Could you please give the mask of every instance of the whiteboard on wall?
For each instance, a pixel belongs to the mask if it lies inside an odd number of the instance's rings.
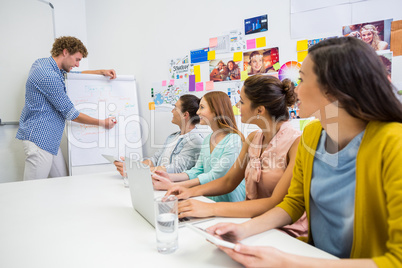
[[[121,156],[127,156],[134,160],[138,160],[142,159],[142,150],[141,127],[142,121],[138,113],[138,103],[135,76],[121,75],[115,79],[111,80],[107,77],[100,75],[69,73],[66,80],[67,93],[77,110],[94,118],[104,119],[110,116],[115,116],[117,120],[116,126],[111,129],[106,129],[102,127],[92,125],[80,124],[75,122],[69,121],[67,127],[68,153],[70,175],[74,175],[86,173],[91,173],[110,170],[115,170],[114,165],[110,164],[101,154],[111,155],[118,159]]]

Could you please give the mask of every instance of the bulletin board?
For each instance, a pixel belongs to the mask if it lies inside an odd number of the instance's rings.
[[[110,116],[115,116],[117,120],[116,126],[111,129],[106,129],[102,127],[91,125],[81,124],[69,121],[67,130],[68,148],[69,167],[70,175],[74,175],[86,173],[91,173],[115,169],[113,165],[104,158],[102,154],[113,155],[116,159],[123,155],[138,160],[142,159],[141,123],[141,119],[138,114],[138,103],[136,86],[136,82],[134,76],[126,75],[120,75],[115,79],[111,80],[107,77],[100,75],[96,75],[69,73],[66,80],[67,92],[76,109],[85,114],[95,118],[104,119]]]

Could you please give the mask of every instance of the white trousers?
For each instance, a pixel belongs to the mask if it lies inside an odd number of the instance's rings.
[[[26,156],[25,161],[24,180],[28,180],[41,179],[50,177],[50,178],[66,176],[68,175],[66,164],[60,148],[59,149],[57,155],[55,156],[48,152],[40,148],[35,144],[31,141],[23,140],[23,144],[25,155]]]

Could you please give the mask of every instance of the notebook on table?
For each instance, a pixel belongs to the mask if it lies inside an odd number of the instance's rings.
[[[153,226],[155,226],[154,190],[153,188],[150,167],[140,162],[132,161],[128,158],[126,158],[126,168],[128,176],[129,183],[129,187],[133,208],[146,220]],[[183,226],[187,223],[193,224],[213,219],[214,217],[199,218],[193,217],[188,217],[183,219],[179,219],[179,227]]]

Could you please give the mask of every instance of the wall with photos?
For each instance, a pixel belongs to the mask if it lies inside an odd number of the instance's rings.
[[[154,95],[164,89],[155,89],[165,83],[167,88],[172,79],[169,72],[170,61],[190,55],[191,51],[209,47],[211,38],[220,37],[234,30],[244,31],[244,19],[268,14],[268,31],[243,36],[245,41],[265,37],[265,44],[261,49],[279,47],[279,65],[298,60],[297,41],[329,37],[328,32],[303,34],[297,38],[291,38],[291,11],[297,11],[297,15],[313,22],[319,12],[310,1],[304,1],[306,5],[298,5],[291,1],[255,0],[245,1],[222,0],[218,1],[208,0],[200,2],[180,0],[139,2],[126,0],[108,1],[86,0],[88,35],[88,44],[90,48],[91,69],[103,66],[113,66],[118,73],[135,74],[138,88],[140,114],[149,124],[149,137],[144,137],[144,155],[151,155],[163,142],[168,132],[174,132],[178,128],[170,123],[171,112],[158,112],[158,108],[154,111],[149,111],[149,102],[155,101],[155,96],[151,98],[151,88],[154,88]],[[340,15],[347,12],[347,20],[339,23],[337,33],[331,32],[332,36],[342,34],[342,23],[349,24],[389,19],[400,20],[402,16],[398,11],[402,5],[400,1],[388,0],[370,0],[366,1],[336,1],[336,9]],[[401,83],[402,77],[397,75],[402,73],[402,56],[393,58],[393,75],[395,82]],[[204,90],[193,93],[200,96],[206,92],[207,80],[209,80],[208,67],[201,66],[200,75]],[[226,91],[231,87],[229,82],[216,82],[213,89]],[[385,11],[379,16],[378,11],[365,12],[365,5]],[[216,53],[215,59],[234,56]],[[354,9],[349,3],[359,2],[359,9]],[[314,14],[308,12],[315,9]]]

